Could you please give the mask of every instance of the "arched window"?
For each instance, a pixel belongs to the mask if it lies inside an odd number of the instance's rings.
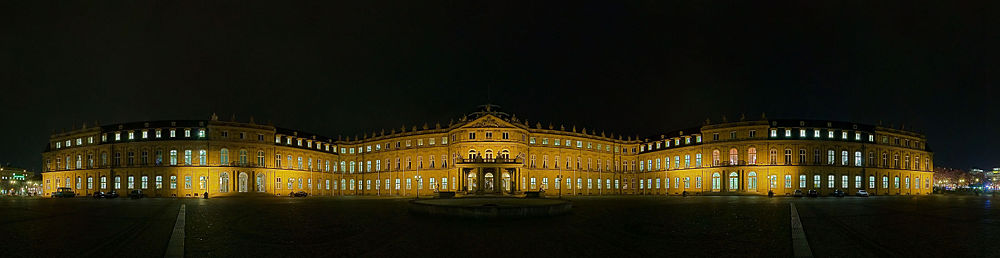
[[[500,158],[504,159],[508,159],[510,158],[509,155],[510,151],[506,149],[505,149],[500,152]]]
[[[739,188],[739,177],[737,173],[732,171],[729,175],[729,190],[732,191],[737,191]]]
[[[713,166],[719,166],[720,159],[719,154],[720,156],[720,151],[718,150],[713,150],[712,154],[713,160]]]
[[[718,190],[720,189],[720,174],[717,172],[716,172],[712,174],[712,179],[711,184],[712,189],[717,191]],[[669,185],[669,183],[666,184]]]
[[[756,148],[752,147],[751,146],[748,150],[748,164],[753,165],[757,164],[756,163],[757,155]]]
[[[859,151],[855,151],[855,160],[854,165],[859,167],[863,165],[862,160],[862,153]]]
[[[777,156],[777,150],[775,149],[770,149],[769,152],[769,163],[770,165],[774,165],[777,164],[777,160],[776,162]]]
[[[784,164],[786,165],[790,165],[791,163],[792,157],[792,153],[790,148],[786,148],[784,151]]]
[[[729,160],[730,165],[737,165],[738,163],[738,151],[736,148],[732,148],[729,152],[729,156],[730,162]]]
[[[222,148],[220,151],[220,164],[224,166],[227,165],[229,165],[229,150],[226,148]]]
[[[748,191],[756,191],[757,187],[757,174],[754,172],[752,171],[748,173],[748,185],[747,187]]]
[[[241,149],[239,152],[239,161],[238,159],[239,165],[246,165],[248,161],[247,160],[247,150],[245,149]]]
[[[488,150],[485,151],[485,157],[483,158],[488,159],[493,159],[493,151],[488,149]]]
[[[476,157],[476,151],[474,149],[470,149],[468,153],[469,159],[475,159]]]

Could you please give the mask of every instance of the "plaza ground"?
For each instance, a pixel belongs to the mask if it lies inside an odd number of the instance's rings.
[[[5,234],[0,246],[4,257],[51,256],[163,257],[181,205],[186,206],[185,255],[190,257],[329,256],[439,256],[586,257],[599,256],[699,256],[792,257],[790,202],[795,204],[813,254],[818,257],[897,256],[995,256],[1000,249],[994,244],[1000,237],[998,208],[991,203],[1000,200],[985,197],[936,195],[857,198],[774,198],[741,196],[691,197],[637,196],[573,197],[574,210],[568,215],[536,219],[479,221],[412,216],[407,211],[408,199],[355,197],[173,199],[167,198],[95,200],[88,198],[57,199],[39,198],[0,198],[0,227]]]

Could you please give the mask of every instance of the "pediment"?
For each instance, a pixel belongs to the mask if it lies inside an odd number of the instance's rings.
[[[516,126],[510,123],[491,115],[485,115],[485,116],[478,118],[467,123],[460,128],[516,128]]]

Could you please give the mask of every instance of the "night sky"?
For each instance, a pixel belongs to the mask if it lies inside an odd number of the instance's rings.
[[[997,86],[1000,59],[996,1],[891,2],[887,1],[640,1],[608,3],[531,1],[449,2],[409,1],[276,1],[269,3],[242,1],[5,1],[0,4],[0,163],[40,169],[42,152],[52,131],[99,121],[103,124],[143,120],[208,119],[212,112],[227,120],[234,114],[241,122],[249,119],[333,137],[439,122],[445,124],[487,102],[488,88],[491,102],[523,119],[629,135],[649,135],[700,125],[706,118],[735,120],[744,112],[749,117],[820,119],[901,126],[927,134],[937,165],[964,169],[1000,167],[1000,90]]]

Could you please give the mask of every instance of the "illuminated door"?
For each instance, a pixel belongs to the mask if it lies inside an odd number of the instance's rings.
[[[503,174],[503,182],[502,182],[504,190],[506,191],[510,191],[510,179],[511,181],[510,174],[506,172],[504,173]]]
[[[256,177],[256,184],[257,192],[265,192],[265,179],[264,174],[257,174]],[[329,182],[327,185],[329,186]]]
[[[732,172],[729,176],[729,190],[732,191],[738,191],[739,187],[739,178],[737,173],[736,172]]]
[[[484,190],[490,192],[492,192],[494,189],[493,180],[494,178],[493,173],[486,173],[484,177]]]
[[[248,177],[246,173],[241,171],[238,177],[238,191],[241,192],[247,192],[248,190]]]

